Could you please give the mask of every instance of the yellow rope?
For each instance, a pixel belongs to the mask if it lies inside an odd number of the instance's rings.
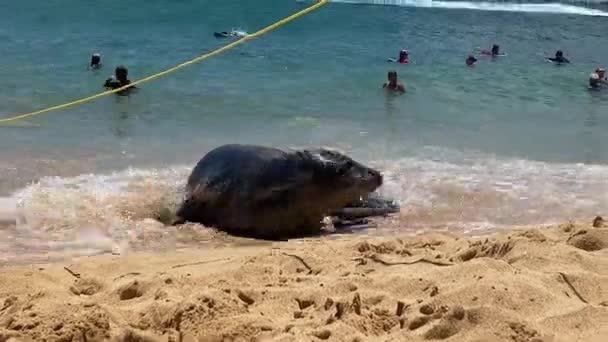
[[[168,75],[181,69],[219,54],[231,49],[251,39],[259,37],[314,10],[326,4],[330,0],[318,0],[317,3],[307,8],[281,20],[254,33],[246,35],[240,39],[215,50],[166,70],[139,80],[134,82],[129,85],[100,93],[82,99],[67,103],[24,114],[19,115],[7,118],[0,119],[0,124],[9,122],[41,114],[74,106],[86,103],[101,97],[118,92],[133,86],[141,84]]]

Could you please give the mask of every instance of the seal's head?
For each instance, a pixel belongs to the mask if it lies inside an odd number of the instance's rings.
[[[383,182],[383,178],[380,172],[364,165],[339,152],[325,149],[317,149],[304,151],[306,157],[305,162],[312,172],[312,179],[316,189],[317,188],[324,193],[319,198],[327,199],[326,205],[333,208],[340,207],[369,194],[381,186]]]

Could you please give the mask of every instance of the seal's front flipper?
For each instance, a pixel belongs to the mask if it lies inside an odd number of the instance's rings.
[[[185,219],[178,217],[177,217],[167,225],[171,226],[182,225],[186,223],[187,221]]]
[[[377,216],[384,216],[401,211],[399,205],[394,201],[382,197],[376,193],[373,193],[365,198],[362,198],[349,204],[342,208],[333,211],[329,214],[343,220],[349,220]]]

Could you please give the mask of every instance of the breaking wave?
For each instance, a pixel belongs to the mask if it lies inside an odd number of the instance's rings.
[[[395,6],[430,8],[453,9],[462,9],[488,11],[520,12],[535,13],[543,13],[566,14],[593,16],[608,16],[608,12],[597,9],[589,8],[578,5],[581,4],[587,4],[591,5],[606,4],[606,0],[584,1],[573,1],[567,4],[557,2],[545,3],[529,3],[507,2],[481,1],[445,1],[423,0],[330,0],[330,2],[335,3],[366,5]]]

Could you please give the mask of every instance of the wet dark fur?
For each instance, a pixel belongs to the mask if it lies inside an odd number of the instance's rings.
[[[273,148],[248,145],[225,145],[211,151],[200,160],[188,178],[186,199],[177,213],[180,221],[198,222],[237,235],[268,239],[282,239],[318,233],[322,226],[321,221],[326,214],[353,202],[375,190],[382,184],[382,177],[379,172],[363,165],[340,153],[323,149],[286,152]]]

